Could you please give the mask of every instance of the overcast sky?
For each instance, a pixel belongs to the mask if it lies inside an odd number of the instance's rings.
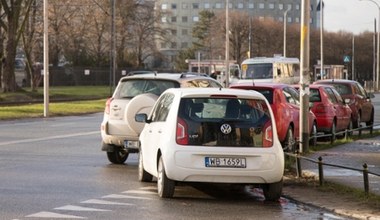
[[[324,0],[325,5],[324,10],[324,26],[325,30],[332,31],[337,31],[342,30],[358,34],[366,30],[370,31],[374,31],[374,19],[378,20],[379,10],[377,6],[372,2],[368,0]],[[372,0],[377,1],[380,6],[380,0]]]

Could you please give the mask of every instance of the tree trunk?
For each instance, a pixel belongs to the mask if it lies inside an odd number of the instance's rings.
[[[11,25],[8,25],[7,39],[6,46],[6,52],[4,65],[3,80],[3,92],[12,92],[16,91],[17,87],[15,79],[15,72],[14,74],[15,67],[16,49],[17,45],[16,40],[16,30],[14,25],[12,25],[12,16],[8,16],[8,21]]]

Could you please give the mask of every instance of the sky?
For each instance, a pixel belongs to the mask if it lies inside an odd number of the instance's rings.
[[[359,34],[365,31],[374,31],[374,18],[378,23],[379,15],[379,9],[376,4],[368,0],[324,0],[324,30],[336,32],[341,30],[351,32],[355,34]],[[380,7],[380,0],[372,0],[377,2]],[[378,24],[375,25],[378,27]]]

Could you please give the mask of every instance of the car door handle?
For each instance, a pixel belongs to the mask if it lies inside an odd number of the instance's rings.
[[[121,107],[115,106],[111,108],[114,110],[121,110]]]

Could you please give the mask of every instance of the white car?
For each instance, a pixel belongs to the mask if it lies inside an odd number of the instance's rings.
[[[284,166],[284,153],[278,138],[273,114],[269,104],[264,96],[258,92],[233,89],[215,88],[194,89],[190,88],[179,88],[175,89],[169,89],[160,96],[149,115],[144,113],[136,114],[135,121],[146,123],[139,137],[140,142],[139,167],[138,177],[140,181],[153,181],[153,176],[157,178],[158,193],[160,197],[169,198],[174,196],[176,182],[199,182],[222,183],[255,184],[262,187],[266,200],[274,201],[279,199],[282,193]]]
[[[111,98],[107,100],[103,118],[100,128],[102,140],[102,145],[101,149],[107,153],[107,157],[110,162],[116,164],[122,164],[127,160],[129,153],[134,153],[138,152],[138,136],[143,128],[143,124],[135,122],[134,118],[136,113],[149,113],[160,94],[169,88],[186,87],[221,87],[221,84],[206,75],[191,73],[158,73],[150,72],[136,71],[130,73],[130,75],[121,78]]]

